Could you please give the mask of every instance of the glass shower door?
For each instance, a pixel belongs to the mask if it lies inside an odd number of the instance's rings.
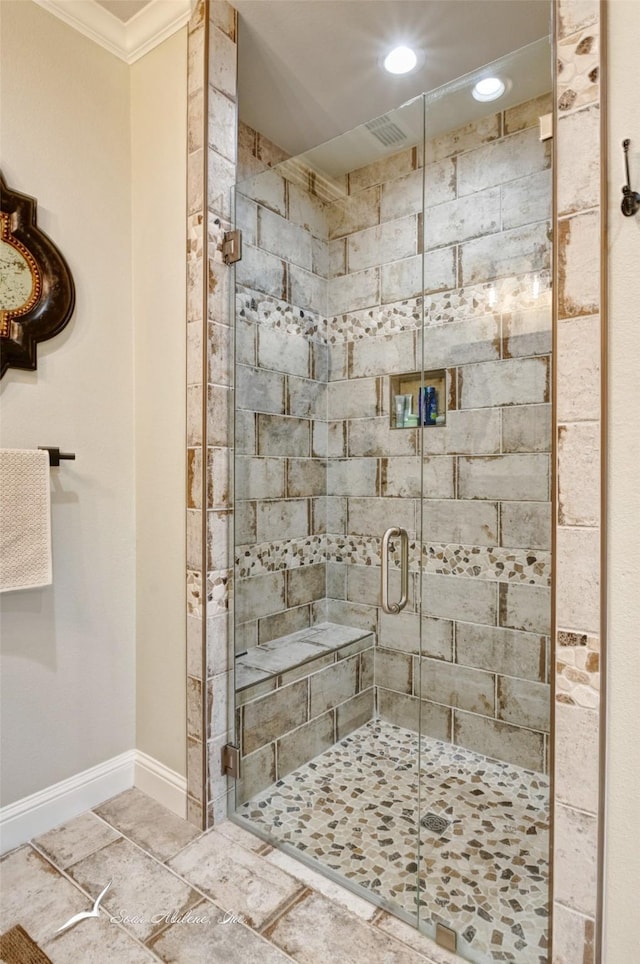
[[[253,148],[241,160],[250,173],[266,158],[273,165],[242,180],[235,189],[235,221],[243,233],[243,258],[235,267],[235,653],[236,739],[242,759],[235,814],[268,840],[417,924],[418,760],[419,701],[413,689],[414,662],[420,655],[419,537],[422,471],[419,422],[422,381],[420,356],[423,277],[419,227],[423,203],[423,103],[422,98],[300,157],[284,159],[254,131],[242,140]],[[384,610],[381,584],[383,558],[388,606]],[[401,612],[390,612],[402,597]]]
[[[420,722],[420,926],[467,960],[478,962],[510,960],[525,964],[547,961],[548,891],[548,784],[551,485],[551,280],[551,142],[541,139],[540,117],[551,110],[550,46],[545,39],[425,97],[425,196],[422,244],[425,262],[425,316],[421,351],[425,383],[437,385],[440,424],[422,430],[423,469],[421,593],[423,630],[419,664]],[[515,78],[506,106],[473,103],[472,92],[478,78]],[[452,129],[450,121],[466,102],[467,122]],[[536,79],[537,88],[515,87],[520,78]]]

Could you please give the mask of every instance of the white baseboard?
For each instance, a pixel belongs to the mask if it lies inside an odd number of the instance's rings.
[[[131,750],[0,809],[0,853],[5,853],[96,806],[113,796],[133,786],[134,781],[135,751]]]
[[[134,785],[158,802],[182,818],[186,818],[187,786],[185,777],[172,770],[140,750],[135,750]]]
[[[5,853],[99,805],[110,798],[135,786],[181,817],[186,815],[186,779],[142,751],[131,750],[0,809],[0,853]]]

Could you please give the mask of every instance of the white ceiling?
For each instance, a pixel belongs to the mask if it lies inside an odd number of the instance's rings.
[[[138,13],[152,1],[150,0],[94,0],[97,4],[105,9],[120,20],[125,23]]]
[[[393,109],[421,93],[435,89],[550,34],[551,0],[232,0],[239,13],[239,111],[241,119],[294,156]],[[130,63],[185,24],[195,0],[94,0],[80,4],[75,0],[35,0]],[[381,58],[397,43],[406,43],[421,52],[422,64],[409,75],[394,78],[381,68]],[[511,102],[523,82],[527,97],[544,90],[551,73],[542,58],[524,58],[521,69],[528,75],[515,84]],[[466,121],[463,98],[451,98],[444,113],[450,116],[450,128]]]
[[[402,104],[419,93],[433,90],[550,33],[550,0],[234,0],[240,16],[239,49],[239,101],[241,118],[293,155],[303,151]],[[402,42],[418,48],[425,54],[423,66],[405,77],[393,77],[381,69],[380,60],[390,47]]]

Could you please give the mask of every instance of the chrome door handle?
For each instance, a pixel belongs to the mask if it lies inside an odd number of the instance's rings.
[[[407,530],[399,527],[391,527],[383,534],[381,553],[381,587],[382,609],[389,614],[397,614],[406,606],[408,599],[408,550],[409,542]],[[389,565],[388,556],[390,538],[400,536],[401,568],[401,599],[395,603],[389,603]]]

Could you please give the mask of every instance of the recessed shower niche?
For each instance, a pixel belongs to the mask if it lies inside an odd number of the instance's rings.
[[[389,376],[391,425],[395,428],[403,428],[444,426],[446,423],[447,374],[443,369],[423,372],[404,373]]]
[[[241,762],[232,816],[275,845],[440,940],[468,961],[540,964],[547,961],[549,710],[551,363],[551,152],[539,136],[539,118],[551,109],[550,51],[547,39],[508,56],[497,66],[516,79],[503,101],[481,105],[468,95],[482,71],[418,98],[385,116],[405,135],[401,144],[384,147],[366,126],[292,159],[255,131],[243,133],[233,205],[236,226],[243,230],[243,258],[235,265],[235,541],[234,545],[235,737]],[[433,425],[398,424],[397,397],[412,396],[411,415],[420,419],[419,398],[431,387],[436,399]]]

